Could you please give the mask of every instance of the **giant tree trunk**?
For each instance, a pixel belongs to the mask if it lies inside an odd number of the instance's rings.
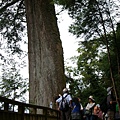
[[[53,0],[25,0],[26,11],[27,17],[28,39],[28,46],[29,66],[29,82],[30,86],[29,95],[29,99],[30,103],[44,106],[48,107],[50,102],[54,102],[54,99],[57,94],[62,91],[63,87],[65,86],[64,73],[64,72],[63,51],[58,28],[57,25],[57,20],[55,14],[54,6],[52,2],[51,1]]]

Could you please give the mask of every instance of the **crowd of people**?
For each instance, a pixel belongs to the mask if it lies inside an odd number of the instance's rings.
[[[56,105],[58,110],[60,110],[61,114],[61,120],[114,120],[115,112],[115,107],[116,103],[113,99],[112,94],[112,87],[109,87],[107,90],[107,95],[106,99],[107,109],[106,114],[105,112],[101,110],[101,106],[95,102],[95,100],[91,94],[88,98],[88,103],[83,108],[83,105],[81,103],[81,99],[77,97],[72,98],[70,94],[69,93],[68,89],[66,88],[63,89],[63,94],[58,96],[60,97],[56,99]],[[65,100],[67,104],[68,102],[68,104],[69,105],[65,104]],[[64,106],[63,104],[64,101]]]

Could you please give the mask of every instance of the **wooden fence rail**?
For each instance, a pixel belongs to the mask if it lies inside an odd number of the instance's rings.
[[[12,100],[2,97],[0,97],[0,120],[60,120],[60,112],[54,109],[49,108],[41,106],[40,106],[29,104],[24,103]]]

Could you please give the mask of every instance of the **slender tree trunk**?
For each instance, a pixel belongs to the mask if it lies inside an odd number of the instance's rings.
[[[29,65],[29,82],[30,86],[29,95],[29,99],[30,103],[48,107],[51,101],[54,103],[54,99],[62,90],[64,86],[65,88],[64,70],[63,51],[61,42],[59,32],[57,25],[57,19],[56,19],[54,6],[52,2],[52,0],[25,0],[26,12],[27,18],[28,38],[28,45]]]
[[[98,2],[95,3],[97,3],[97,7],[98,7],[101,20],[104,33],[104,39],[106,43],[106,46],[108,54],[108,59],[110,67],[110,71],[111,79],[114,91],[116,100],[118,104],[119,106],[119,113],[120,111],[120,105],[119,104],[120,104],[118,100],[118,95],[117,91],[116,87],[117,89],[115,82],[115,80],[113,72],[113,67],[111,63],[112,63],[111,58],[109,46],[109,43],[107,42],[109,42],[106,31],[103,18],[102,14],[100,10]],[[117,61],[119,67],[118,57],[118,53],[117,55]],[[113,29],[113,33],[114,33],[114,29]],[[116,36],[115,33],[114,35]],[[111,19],[110,18],[110,20],[111,20]],[[111,24],[112,24],[112,23],[111,22]],[[112,27],[113,28],[113,25]],[[116,40],[115,41],[116,43]]]
[[[115,46],[115,50],[117,62],[118,68],[118,75],[120,76],[120,54],[119,43],[117,42],[117,38],[116,34],[113,23],[111,18],[110,11],[108,13],[110,19],[111,25],[111,27],[113,31],[113,38]],[[114,79],[114,84],[115,84],[114,87],[115,94],[117,103],[119,107],[119,114],[120,112],[120,105],[119,94],[117,92],[117,87],[115,83],[115,81]],[[119,77],[119,78],[120,78],[120,77]]]
[[[115,46],[115,51],[117,60],[118,68],[118,74],[120,77],[120,52],[119,45],[117,41],[116,31],[115,33],[115,31],[113,22],[111,16],[110,11],[107,3],[108,11],[107,9],[108,16],[110,20],[111,26],[113,33],[113,38]]]

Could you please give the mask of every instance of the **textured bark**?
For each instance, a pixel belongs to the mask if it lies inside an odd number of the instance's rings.
[[[51,100],[54,104],[54,99],[56,95],[61,92],[64,86],[65,86],[64,71],[63,52],[62,46],[60,38],[59,31],[57,25],[57,20],[55,14],[54,5],[52,4],[51,0],[25,0],[26,11],[27,17],[28,39],[28,46],[29,66],[29,80],[30,84],[29,97],[30,103],[44,106],[48,107]]]

